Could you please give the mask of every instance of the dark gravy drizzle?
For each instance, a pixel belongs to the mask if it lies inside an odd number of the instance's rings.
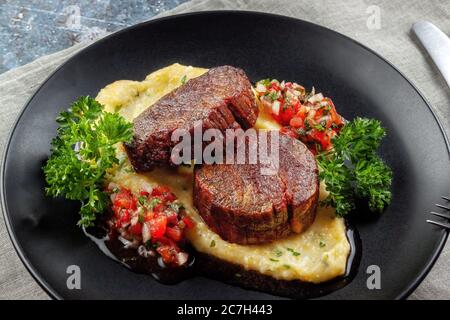
[[[350,252],[347,262],[345,274],[329,281],[317,284],[295,280],[278,280],[266,275],[261,274],[255,271],[248,271],[239,266],[196,251],[192,248],[188,248],[190,260],[185,266],[175,268],[166,266],[159,257],[144,257],[139,255],[136,248],[125,248],[123,243],[118,239],[117,235],[108,236],[108,231],[101,222],[95,227],[88,228],[85,232],[90,239],[95,242],[102,252],[112,259],[120,263],[132,271],[151,275],[158,281],[164,284],[172,285],[198,275],[204,276],[247,289],[260,291],[274,295],[296,299],[305,299],[323,296],[344,287],[353,280],[357,272],[361,255],[361,242],[358,232],[346,221],[347,236],[350,246]]]

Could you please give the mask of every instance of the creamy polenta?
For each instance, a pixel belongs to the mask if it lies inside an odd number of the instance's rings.
[[[188,231],[187,238],[198,251],[212,255],[218,258],[241,266],[247,270],[252,270],[282,280],[299,280],[316,283],[323,282],[344,274],[350,247],[346,234],[344,219],[335,217],[333,208],[319,208],[315,222],[306,232],[263,245],[240,245],[224,241],[205,224],[193,205],[192,188],[193,170],[185,167],[177,171],[166,169],[159,169],[143,174],[133,172],[124,149],[120,144],[117,151],[121,164],[112,170],[107,177],[108,182],[113,182],[135,192],[148,189],[155,185],[168,185],[186,208],[189,215],[196,222],[196,226]],[[118,80],[100,91],[96,99],[105,106],[107,111],[119,113],[130,121],[163,96],[178,87],[184,82],[205,73],[207,69],[184,66],[179,64],[174,64],[149,74],[143,81]],[[255,126],[261,129],[278,129],[281,127],[267,114],[262,111]],[[321,185],[320,198],[326,197],[325,187]]]

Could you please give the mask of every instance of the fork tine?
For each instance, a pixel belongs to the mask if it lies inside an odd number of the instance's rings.
[[[441,198],[445,200],[450,201],[450,197],[442,196]]]
[[[438,204],[436,204],[437,207],[450,211],[450,207],[448,207]]]
[[[441,213],[433,212],[434,211],[430,212],[431,214],[441,217],[448,219],[450,219],[450,214]]]
[[[430,220],[426,220],[426,222],[448,229],[450,229],[450,224],[448,223],[437,222],[435,221]]]

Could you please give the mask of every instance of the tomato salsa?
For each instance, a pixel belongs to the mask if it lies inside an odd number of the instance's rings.
[[[165,264],[172,266],[180,266],[185,264],[188,260],[188,253],[182,250],[185,244],[185,231],[194,226],[194,222],[186,215],[185,209],[168,187],[162,186],[156,186],[150,192],[146,191],[142,191],[138,194],[134,193],[127,189],[111,183],[108,187],[112,203],[112,215],[108,222],[110,229],[116,231],[120,236],[123,242],[129,246],[138,248],[139,254],[152,256],[159,255]]]
[[[328,150],[333,147],[331,139],[337,134],[344,124],[344,119],[338,114],[334,105],[331,99],[323,96],[321,93],[316,93],[314,88],[308,94],[304,87],[294,82],[279,81],[275,79],[265,79],[257,82],[255,88],[256,94],[265,111],[270,113],[277,122],[282,125],[280,132],[300,140],[307,145],[312,152],[317,153]]]

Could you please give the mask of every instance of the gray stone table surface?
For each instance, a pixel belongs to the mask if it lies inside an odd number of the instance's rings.
[[[177,6],[188,0],[139,0],[127,1],[105,0],[0,0],[0,74],[6,71],[32,61],[40,57],[69,47],[83,41],[96,39],[101,36],[128,26],[147,20],[155,15]]]

